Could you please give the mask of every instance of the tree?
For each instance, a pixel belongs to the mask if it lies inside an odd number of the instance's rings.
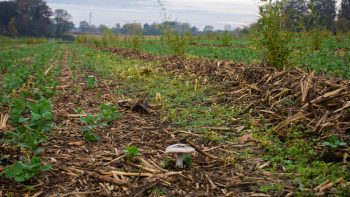
[[[11,19],[9,23],[8,32],[9,30],[9,35],[13,36],[11,37],[16,37],[18,33],[16,26],[16,18],[15,17],[11,18]]]
[[[56,37],[61,37],[65,33],[73,28],[74,28],[74,24],[70,21],[71,17],[71,16],[66,10],[60,9],[58,9],[54,11],[54,17],[56,28]]]
[[[306,20],[307,22],[309,8],[308,7],[306,0],[290,0],[288,1],[287,1],[284,8],[284,12],[286,13],[286,28],[287,28],[292,31],[296,31],[298,32],[304,29],[305,25]]]
[[[47,5],[45,1],[41,0],[16,0],[16,6],[18,15],[16,18],[16,26],[19,34],[26,36],[49,36],[51,31],[50,30],[52,22],[50,18],[53,14],[51,10]]]
[[[334,23],[336,15],[336,0],[311,0],[309,6],[312,11],[312,15],[314,18],[314,24],[313,22],[314,27],[317,25],[321,26],[319,27],[324,27],[330,30],[334,30]]]
[[[211,32],[215,31],[214,30],[213,26],[208,25],[204,27],[203,32],[207,33]]]
[[[86,21],[81,21],[80,23],[79,30],[80,28],[80,32],[84,33],[89,32],[91,28],[90,27],[89,23]]]
[[[132,23],[128,23],[124,24],[123,29],[122,27],[122,32],[125,33],[132,35],[134,35],[142,33],[142,25],[140,23],[134,22]]]
[[[340,32],[344,33],[350,31],[350,20],[346,20],[348,19],[341,17],[343,18],[339,18],[336,22],[336,27],[337,33]]]
[[[179,25],[181,26],[181,28],[180,32],[183,34],[187,32],[191,32],[191,25],[188,23],[183,23]]]
[[[17,4],[13,1],[3,1],[5,2],[0,2],[0,33],[5,34],[7,34],[9,30],[8,30],[10,22],[10,21],[12,18],[17,16],[16,5]]]
[[[227,23],[224,27],[224,30],[227,31],[232,31],[232,26],[228,24]]]
[[[339,11],[338,18],[344,18],[348,20],[350,20],[350,0],[342,0],[341,5],[341,7]]]

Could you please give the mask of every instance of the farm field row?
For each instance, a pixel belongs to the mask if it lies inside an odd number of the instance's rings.
[[[331,37],[321,42],[319,51],[312,49],[315,47],[310,38],[294,38],[289,47],[294,50],[293,51],[289,59],[290,66],[297,66],[309,70],[314,70],[319,73],[323,73],[338,76],[336,77],[349,78],[350,76],[350,56],[349,52],[350,46],[350,40],[347,36],[340,40],[335,37]],[[193,38],[193,44],[186,47],[186,55],[195,57],[215,59],[228,60],[238,63],[249,64],[260,64],[264,62],[261,52],[256,45],[253,38],[236,38],[232,40],[228,46],[221,46],[220,40],[214,39]],[[165,44],[162,43],[159,39],[153,40],[137,40],[132,41],[132,37],[118,40],[110,40],[103,45],[102,37],[89,40],[100,47],[114,47],[135,49],[144,52],[159,55],[172,55],[173,51]]]
[[[28,193],[46,195],[56,193],[64,194],[136,195],[203,195],[208,196],[233,195],[290,195],[301,196],[319,194],[338,196],[347,196],[350,192],[349,164],[346,157],[348,150],[343,145],[349,139],[347,135],[328,130],[327,124],[320,134],[311,130],[319,119],[315,119],[309,114],[303,114],[309,125],[302,121],[281,126],[282,120],[276,116],[286,117],[300,107],[298,91],[292,84],[312,75],[296,70],[273,73],[256,66],[234,64],[223,61],[219,64],[213,60],[187,59],[180,57],[166,59],[155,57],[145,60],[132,51],[127,54],[112,50],[106,51],[91,48],[85,45],[49,43],[0,52],[1,89],[1,113],[8,113],[10,122],[0,132],[1,153],[0,164],[0,188],[3,193],[11,195]],[[164,153],[166,146],[180,142],[191,143],[198,152],[187,161],[185,170],[174,169],[175,157]],[[318,117],[326,108],[331,111],[331,106],[336,117],[346,123],[347,118],[339,115],[350,113],[341,107],[347,99],[346,95],[338,95],[337,104],[325,101],[314,112]],[[339,87],[346,86],[345,82],[337,82],[322,78],[316,82],[316,89],[322,81],[332,85],[322,85],[325,91],[312,95],[316,98]],[[24,136],[32,133],[41,134],[31,142],[24,141]],[[21,161],[24,165],[17,172],[14,164]],[[263,93],[259,92],[262,87],[271,88]],[[284,78],[293,79],[289,84],[285,84]],[[343,124],[338,129],[345,129],[349,125]],[[28,128],[24,134],[21,128]],[[269,100],[262,100],[265,95]],[[252,106],[251,101],[258,101]],[[287,138],[284,132],[290,133]]]

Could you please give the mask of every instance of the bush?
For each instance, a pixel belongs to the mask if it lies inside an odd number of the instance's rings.
[[[142,35],[138,34],[136,34],[129,37],[132,48],[136,50],[140,50],[141,46],[143,42],[143,38]]]
[[[83,44],[88,42],[88,37],[84,35],[80,36],[79,35],[76,39],[76,42],[79,43]]]
[[[170,49],[174,55],[184,56],[186,52],[189,40],[187,37],[179,34],[176,34],[171,31],[166,31],[163,35],[161,39],[163,43],[165,43]]]
[[[226,46],[228,46],[230,44],[232,37],[231,33],[229,31],[225,31],[222,36],[221,40],[223,45]]]
[[[44,38],[28,38],[26,41],[27,44],[30,45],[45,43],[49,42],[48,41],[48,39]]]
[[[285,14],[283,10],[283,3],[279,2],[272,2],[272,0],[267,1],[262,1],[266,3],[260,7],[260,15],[258,31],[259,31],[260,35],[258,39],[258,44],[261,48],[264,54],[265,62],[269,65],[274,66],[280,68],[284,68],[288,63],[288,58],[292,51],[289,45],[292,37],[290,33],[286,29],[285,24],[286,20]]]
[[[331,33],[325,30],[323,30],[319,28],[315,28],[310,32],[311,38],[311,45],[312,49],[316,50],[320,50],[322,44],[324,40],[330,37]]]

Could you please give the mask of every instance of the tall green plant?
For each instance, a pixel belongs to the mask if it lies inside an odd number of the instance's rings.
[[[222,36],[221,40],[223,45],[226,46],[230,45],[231,39],[232,41],[232,36],[230,32],[229,31],[225,31]]]
[[[285,68],[288,64],[288,58],[292,51],[289,45],[291,38],[291,33],[287,32],[285,27],[286,21],[286,15],[285,17],[283,2],[278,1],[273,3],[272,0],[261,0],[266,3],[259,7],[260,12],[259,29],[258,45],[260,46],[262,50],[264,55],[264,59],[267,64],[273,66],[280,68]]]

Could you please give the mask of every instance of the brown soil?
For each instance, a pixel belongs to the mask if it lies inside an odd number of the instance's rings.
[[[285,138],[289,129],[296,125],[301,124],[305,125],[305,129],[309,131],[311,136],[318,137],[321,141],[333,134],[339,135],[341,139],[349,142],[350,122],[350,81],[335,78],[318,74],[305,72],[304,70],[296,68],[284,70],[279,70],[268,66],[252,65],[242,65],[227,61],[203,59],[175,57],[162,57],[126,49],[109,49],[110,52],[130,58],[134,59],[159,60],[169,72],[178,73],[188,72],[196,74],[198,76],[208,76],[224,92],[217,99],[227,103],[245,106],[244,112],[249,112],[254,115],[262,115],[274,124],[274,128],[281,138]]]
[[[116,97],[110,90],[117,86],[121,88],[125,87],[122,81],[109,83],[103,77],[88,71],[76,71],[65,68],[61,78],[61,86],[67,85],[53,100],[56,127],[54,136],[45,145],[44,160],[53,164],[52,170],[43,173],[35,179],[26,183],[35,187],[29,193],[24,186],[0,177],[0,194],[18,196],[25,194],[29,196],[153,196],[161,195],[166,196],[270,196],[256,192],[259,185],[284,182],[283,192],[269,194],[275,196],[284,196],[291,193],[295,188],[288,186],[287,174],[271,174],[262,170],[264,163],[260,158],[234,160],[232,156],[243,149],[260,149],[246,136],[242,140],[248,142],[241,146],[234,146],[226,142],[218,143],[204,139],[197,134],[187,132],[163,122],[159,118],[157,108],[152,108],[150,113],[141,113],[130,108],[141,99],[130,95],[126,99]],[[199,76],[207,76],[223,91],[216,101],[243,107],[243,112],[249,112],[254,115],[264,115],[273,125],[276,132],[281,139],[286,138],[289,128],[302,123],[310,132],[310,138],[321,140],[332,134],[336,134],[349,143],[350,115],[350,82],[311,73],[307,73],[299,69],[279,70],[269,67],[250,65],[239,65],[226,61],[202,59],[189,59],[178,57],[161,57],[124,49],[109,49],[108,51],[129,58],[163,62],[163,67],[174,74],[186,72],[193,73]],[[111,103],[120,107],[121,118],[113,122],[107,127],[98,128],[95,132],[102,137],[102,141],[93,143],[84,141],[81,130],[83,126],[73,109],[81,108],[89,113],[96,114],[100,103]],[[181,170],[173,168],[176,156],[164,154],[168,145],[182,142],[191,144],[198,151],[193,157],[193,167]],[[142,155],[128,161],[123,149],[130,145],[137,145]],[[84,77],[88,73],[96,76],[99,82],[98,87],[91,90],[86,88]],[[12,151],[12,155],[19,155],[18,150],[11,150],[6,144],[1,147],[0,153],[7,154]],[[79,77],[77,81],[72,81],[72,72],[78,73]],[[170,162],[167,168],[161,168],[160,164],[166,160]],[[14,161],[17,157],[12,157],[9,161]],[[81,92],[75,91],[78,86]],[[160,195],[155,191],[162,191]]]
[[[31,196],[153,196],[161,195],[172,196],[238,196],[261,195],[255,192],[258,185],[279,182],[278,178],[257,168],[264,163],[261,159],[241,160],[234,161],[231,154],[253,145],[249,143],[233,150],[231,144],[213,142],[202,138],[198,135],[173,128],[167,123],[162,123],[155,108],[150,114],[133,111],[129,108],[138,102],[138,98],[130,97],[126,100],[115,96],[110,90],[117,86],[120,88],[124,87],[122,82],[115,82],[109,83],[103,77],[87,71],[73,71],[65,68],[60,79],[62,90],[53,99],[54,112],[56,119],[55,133],[44,146],[45,150],[43,160],[52,164],[53,168],[25,184],[34,186],[32,191],[27,191],[23,184],[17,184],[10,180],[0,177],[0,195],[20,196],[24,195]],[[93,143],[84,141],[81,130],[83,126],[73,109],[83,108],[87,113],[96,114],[100,103],[110,103],[120,106],[121,119],[112,122],[108,127],[100,127],[94,132],[102,136],[102,141]],[[176,156],[165,154],[166,146],[180,142],[192,144],[198,152],[193,156],[193,167],[181,170],[173,168]],[[136,145],[142,155],[129,161],[123,151],[128,145]],[[96,76],[99,82],[98,87],[90,90],[86,88],[84,76],[91,73]],[[15,155],[21,154],[12,149],[10,145],[4,144],[0,152],[6,154],[7,149]],[[167,168],[161,168],[160,163],[166,160],[170,162]],[[72,81],[72,72],[78,73],[79,77],[77,81]],[[289,193],[293,188],[288,186],[281,194]],[[17,158],[9,158],[13,162]],[[157,194],[157,190],[163,192]],[[78,86],[80,91],[76,92]]]

